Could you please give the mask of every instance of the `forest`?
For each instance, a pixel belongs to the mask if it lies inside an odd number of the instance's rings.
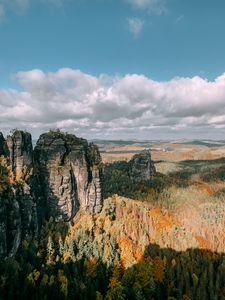
[[[41,226],[41,234],[34,239],[24,239],[15,257],[8,257],[0,260],[0,300],[23,299],[101,299],[112,300],[135,299],[200,300],[204,299],[221,300],[225,299],[225,256],[223,252],[224,246],[217,218],[218,214],[212,214],[210,222],[207,216],[202,217],[197,228],[188,227],[188,223],[181,223],[173,213],[173,209],[177,207],[187,200],[187,195],[191,196],[189,188],[197,187],[197,192],[203,194],[205,201],[219,207],[223,206],[224,188],[224,158],[208,162],[206,169],[206,161],[182,161],[182,171],[173,172],[169,175],[158,173],[150,183],[144,182],[134,183],[130,181],[126,162],[120,162],[104,165],[104,191],[105,201],[103,212],[96,216],[82,215],[69,222],[55,222],[53,216]],[[7,168],[3,159],[0,168],[1,179],[0,188],[0,201],[8,201],[12,189]],[[212,229],[206,241],[202,237],[201,232],[205,230],[203,222],[207,222],[207,230]],[[219,240],[216,248],[215,243],[210,246],[210,238],[216,234]],[[143,237],[148,235],[146,228],[152,228],[152,235],[143,243]],[[185,191],[183,196],[173,199],[171,195]],[[181,246],[176,249],[171,245],[180,243],[187,246]],[[137,234],[132,242],[127,236]],[[199,178],[194,183],[192,179],[197,174]],[[189,241],[188,231],[193,233]]]

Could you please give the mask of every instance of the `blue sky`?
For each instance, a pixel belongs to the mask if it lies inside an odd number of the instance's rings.
[[[122,136],[126,138],[147,138],[164,137],[163,132],[172,137],[207,137],[214,136],[221,137],[225,115],[222,110],[215,112],[212,107],[218,102],[222,107],[225,103],[225,93],[223,94],[223,74],[225,70],[225,41],[224,37],[225,19],[225,0],[219,0],[78,0],[0,0],[0,108],[2,112],[0,127],[5,131],[17,124],[21,128],[28,127],[37,134],[49,127],[59,127],[88,136],[115,138]],[[46,88],[46,81],[55,81],[61,86],[60,97],[61,104],[70,101],[73,108],[80,95],[81,99],[79,105],[85,108],[86,115],[77,116],[77,110],[74,114],[67,114],[65,110],[57,119],[54,109],[51,117],[48,121],[40,112],[45,108],[39,103],[48,102],[46,106],[53,107],[56,85]],[[90,101],[95,101],[96,107],[85,98],[88,94],[76,94],[77,100],[68,95],[68,80],[71,81],[75,92],[78,82],[76,70],[80,70],[80,76],[90,75],[95,83],[88,95]],[[128,102],[122,99],[128,96],[123,89],[118,91],[118,86],[128,79],[133,82],[135,74],[139,76],[137,82],[142,78],[144,82],[140,82],[139,90],[134,90]],[[186,100],[183,91],[184,87],[193,100],[187,108],[188,113],[182,117],[175,107],[173,117],[171,110],[178,102],[186,108]],[[28,120],[23,114],[24,107],[29,105],[40,111],[39,115]],[[116,114],[123,106],[123,102],[128,106],[133,105],[139,113],[135,114],[135,109],[129,114]],[[20,114],[5,114],[4,106],[6,102]],[[38,72],[42,72],[42,81],[38,83],[38,89],[43,90],[41,96],[36,93],[37,87],[30,89],[41,79]],[[175,80],[177,87],[177,93],[173,95],[169,94]],[[95,112],[97,117],[100,110],[106,117],[89,118]],[[122,125],[114,133],[112,122]],[[99,95],[102,88],[105,94],[104,102]],[[159,107],[169,105],[163,114]],[[131,130],[130,121],[137,126]],[[143,96],[141,92],[147,88],[147,93]],[[210,94],[211,99],[207,100],[205,94]],[[29,97],[29,101],[23,98],[25,94]],[[109,113],[115,109],[113,118]],[[113,96],[107,101],[110,91]],[[202,96],[202,88],[207,90]],[[210,109],[205,112],[205,105]],[[90,129],[97,130],[90,134]],[[196,117],[196,110],[200,112]],[[73,125],[62,126],[68,123]]]

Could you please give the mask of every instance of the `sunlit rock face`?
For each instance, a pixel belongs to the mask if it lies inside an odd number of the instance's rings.
[[[132,179],[136,182],[144,181],[148,181],[151,180],[156,173],[156,169],[155,168],[154,163],[151,159],[151,154],[150,150],[146,149],[147,150],[144,150],[138,154],[134,155],[132,159],[129,162],[129,174]]]
[[[64,134],[60,132],[50,132],[41,135],[36,145],[34,153],[35,162],[40,184],[42,187],[46,205],[49,213],[60,218],[61,217],[68,220],[72,218],[76,213],[80,209],[86,210],[95,213],[100,211],[102,207],[101,170],[101,158],[98,149],[95,145],[89,143],[85,140],[70,134]]]

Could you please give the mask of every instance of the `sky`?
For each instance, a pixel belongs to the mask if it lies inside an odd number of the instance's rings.
[[[225,0],[35,0],[0,0],[0,131],[7,133],[14,128],[25,129],[33,134],[35,139],[42,132],[57,128],[70,132],[88,139],[184,139],[225,139],[225,41],[224,37],[225,25]]]

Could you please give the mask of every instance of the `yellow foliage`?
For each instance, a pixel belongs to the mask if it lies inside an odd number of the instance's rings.
[[[40,271],[39,271],[35,269],[34,271],[30,273],[27,277],[27,280],[33,285],[35,285],[35,281],[37,281],[40,277],[41,274]]]
[[[27,280],[33,285],[35,285],[35,282],[33,277],[33,273],[32,272],[27,276]]]
[[[182,300],[191,300],[190,296],[189,298],[185,293],[182,297]]]
[[[40,271],[36,270],[33,271],[34,280],[37,281],[39,278],[41,274]]]
[[[87,272],[87,275],[92,278],[96,277],[97,275],[96,267],[97,263],[97,259],[95,258],[91,258],[87,260],[86,259],[85,264]]]
[[[65,297],[66,299],[68,295],[68,280],[65,274],[64,275],[64,271],[60,269],[59,271],[58,269],[58,280],[60,283],[60,290],[63,294]]]
[[[21,181],[19,180],[23,179],[23,168],[18,168],[16,169],[16,173],[15,180],[17,181]]]
[[[172,259],[171,263],[174,268],[176,265],[177,264],[175,259]]]

